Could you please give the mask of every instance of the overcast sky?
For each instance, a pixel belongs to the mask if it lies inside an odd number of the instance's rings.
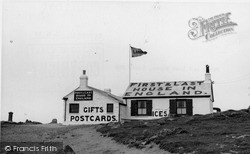
[[[99,89],[110,88],[114,94],[119,95],[123,94],[128,85],[129,59],[129,44],[147,51],[147,55],[131,59],[132,70],[131,82],[170,81],[189,81],[204,80],[205,68],[206,63],[210,65],[210,70],[214,83],[214,107],[218,107],[223,110],[247,108],[250,104],[250,3],[224,3],[208,2],[204,3],[190,2],[135,2],[91,2],[63,0],[49,1],[41,0],[33,1],[7,0],[2,4],[3,12],[2,23],[3,27],[2,52],[2,81],[1,120],[7,120],[9,110],[14,112],[14,121],[24,121],[28,119],[33,121],[48,122],[55,118],[62,122],[63,112],[63,97],[79,86],[79,77],[85,68],[89,77],[89,85]],[[220,36],[216,39],[207,42],[204,37],[192,41],[188,36],[189,27],[188,23],[190,19],[200,17],[205,19],[231,11],[230,20],[238,24],[231,34]]]

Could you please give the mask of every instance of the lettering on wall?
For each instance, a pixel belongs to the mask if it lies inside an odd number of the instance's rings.
[[[93,121],[98,122],[117,122],[117,119],[115,115],[81,115],[73,116],[74,115],[70,116],[70,121],[80,122],[83,121],[89,122],[87,121],[95,122]]]
[[[102,113],[103,113],[104,109],[103,111],[103,107],[83,107],[83,112],[86,113],[99,113],[97,112]]]
[[[143,97],[162,96],[182,96],[201,95],[210,95],[211,91],[211,86],[207,85],[204,84],[204,81],[196,81],[190,82],[192,81],[187,82],[183,81],[184,82],[181,81],[177,82],[160,82],[140,83],[131,83],[129,87],[126,91],[124,95],[124,97]]]
[[[86,101],[93,100],[93,91],[75,91],[74,94],[74,100],[77,101]]]
[[[70,117],[70,121],[79,122],[84,121],[89,122],[87,121],[94,122],[117,122],[117,118],[116,115],[100,115],[101,114],[99,113],[104,114],[104,110],[103,107],[97,107],[94,106],[90,107],[83,107],[81,111],[82,112],[86,114],[82,115],[71,115]],[[99,114],[99,115],[95,115],[98,114]]]
[[[159,110],[155,109],[156,110],[152,111],[154,117],[167,117],[168,111],[164,109],[157,109]]]

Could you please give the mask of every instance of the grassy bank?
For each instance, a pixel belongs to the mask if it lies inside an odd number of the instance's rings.
[[[155,143],[159,145],[160,148],[173,153],[244,153],[250,153],[250,115],[249,110],[244,110],[236,111],[230,110],[224,112],[200,116],[200,115],[188,117],[168,117],[156,120],[146,121],[132,121],[121,124],[106,124],[97,130],[105,136],[112,137],[117,142],[125,144],[131,147],[141,148],[150,147],[151,143]]]

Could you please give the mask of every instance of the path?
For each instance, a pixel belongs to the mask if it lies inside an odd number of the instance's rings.
[[[68,137],[64,141],[65,145],[67,144],[71,146],[74,150],[76,153],[101,154],[154,154],[152,153],[159,154],[165,154],[166,152],[161,150],[155,146],[156,147],[151,148],[143,149],[142,150],[133,148],[129,148],[125,145],[119,144],[107,137],[102,137],[100,133],[96,131],[93,127],[88,127],[84,128],[80,128],[73,131],[73,135],[73,137],[69,135],[72,135],[72,133],[70,133],[64,134]]]
[[[155,144],[152,148],[139,149],[129,148],[124,145],[117,143],[110,138],[106,137],[102,137],[100,133],[96,131],[96,126],[64,126],[56,124],[45,124],[41,125],[23,125],[2,127],[1,138],[2,142],[37,142],[46,141],[44,142],[53,141],[63,141],[64,146],[67,145],[71,146],[74,151],[78,154],[166,154],[167,152],[159,149]]]

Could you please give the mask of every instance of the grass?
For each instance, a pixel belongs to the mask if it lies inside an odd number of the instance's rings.
[[[210,114],[201,116],[179,117],[168,117],[156,120],[144,121],[132,121],[121,124],[106,124],[97,130],[105,136],[111,137],[117,142],[128,145],[130,147],[143,148],[147,145],[153,143],[158,144],[160,148],[173,153],[236,153],[250,153],[250,115],[249,110],[240,110],[238,111],[231,110],[220,113]]]

